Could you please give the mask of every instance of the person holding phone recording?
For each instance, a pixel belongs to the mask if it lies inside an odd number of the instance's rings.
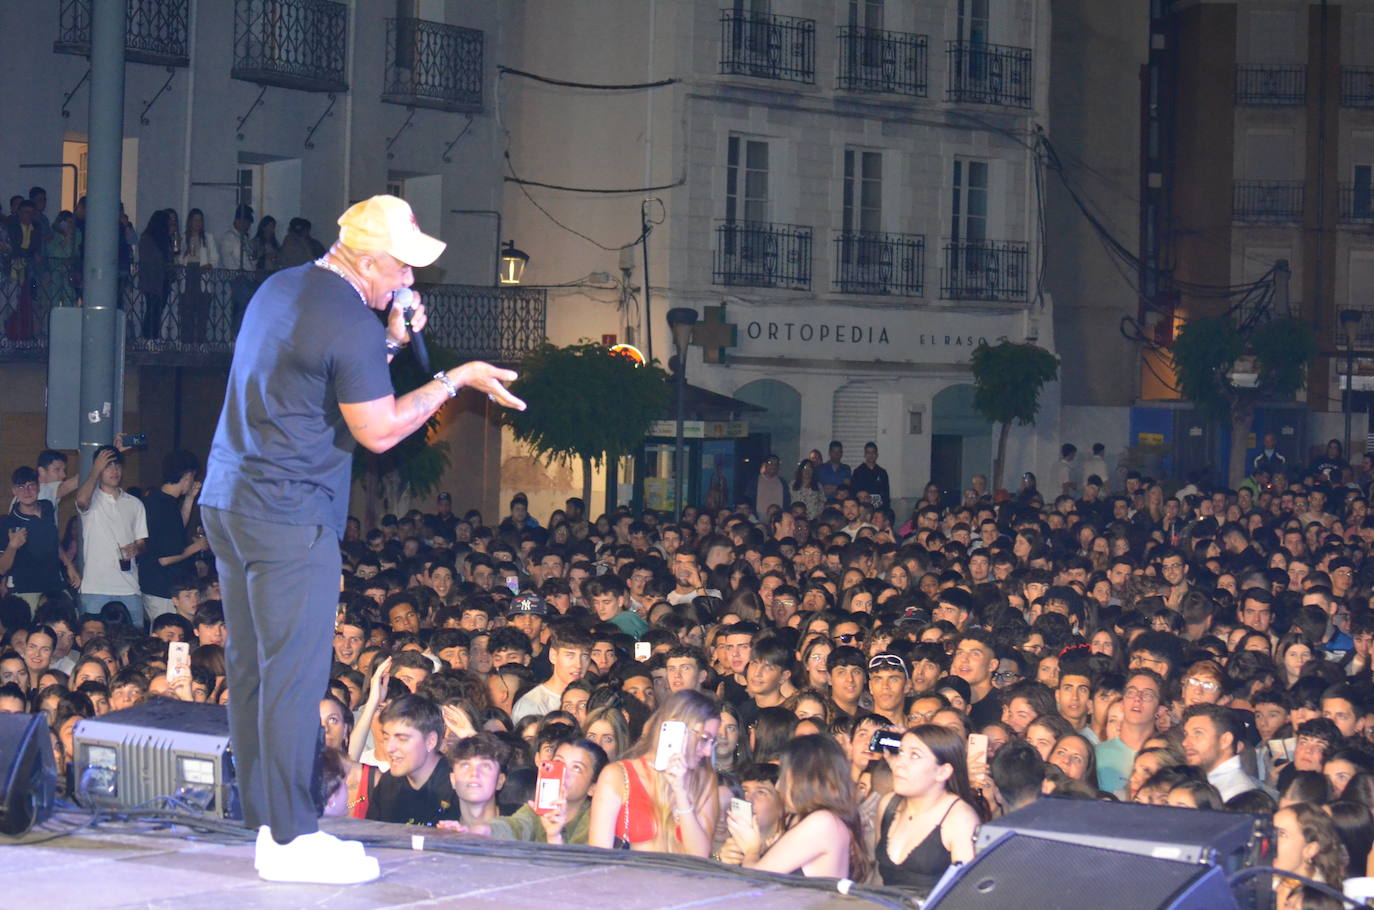
[[[646,723],[641,739],[621,760],[609,765],[599,778],[594,795],[588,844],[605,848],[617,846],[640,850],[709,856],[720,807],[715,773],[710,762],[720,730],[720,708],[713,698],[691,689],[673,693]]]
[[[743,867],[773,872],[865,880],[873,863],[865,848],[860,819],[856,786],[848,772],[848,759],[832,737],[812,734],[793,739],[781,751],[777,788],[782,800],[784,812],[781,835],[765,850],[759,821],[751,810],[747,815],[733,806],[727,820],[732,842],[737,845]]]

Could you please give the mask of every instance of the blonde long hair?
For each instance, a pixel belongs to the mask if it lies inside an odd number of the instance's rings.
[[[641,739],[622,756],[619,765],[645,757],[644,766],[653,779],[644,781],[651,798],[656,826],[655,848],[663,852],[681,852],[681,846],[671,833],[673,829],[671,792],[665,777],[652,768],[652,760],[657,752],[660,729],[664,722],[677,721],[685,723],[689,732],[688,747],[693,744],[692,734],[709,721],[719,716],[720,708],[715,699],[696,690],[684,690],[670,695],[645,723]],[[704,760],[687,772],[686,784],[695,808],[699,813],[709,800],[717,797],[717,776],[709,760]]]

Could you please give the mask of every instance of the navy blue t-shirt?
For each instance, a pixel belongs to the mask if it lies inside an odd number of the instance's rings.
[[[348,511],[354,441],[338,405],[371,401],[394,394],[385,353],[385,328],[345,279],[310,263],[275,273],[263,283],[248,305],[236,342],[225,401],[208,460],[200,502],[206,506],[283,524],[329,526],[342,538]]]

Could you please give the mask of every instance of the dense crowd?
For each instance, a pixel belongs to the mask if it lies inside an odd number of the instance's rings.
[[[908,515],[875,502],[876,446],[858,483],[835,442],[826,460],[814,450],[777,492],[778,464],[767,463],[745,502],[669,516],[623,509],[593,519],[578,498],[539,521],[518,494],[502,518],[453,511],[449,496],[369,528],[348,519],[329,688],[320,701],[327,798],[322,813],[447,828],[487,837],[686,853],[765,870],[843,877],[927,891],[951,864],[971,859],[976,825],[1048,794],[1272,815],[1279,867],[1334,885],[1369,872],[1374,836],[1373,560],[1368,467],[1353,473],[1332,447],[1307,468],[1263,456],[1235,490],[1191,485],[1175,492],[1133,472],[1062,473],[1048,495],[1026,474],[1019,492],[990,491],[983,477],[951,502],[932,483]],[[47,712],[59,765],[69,768],[75,722],[155,696],[226,703],[224,609],[196,510],[198,458],[182,451],[168,456],[158,489],[123,490],[121,449],[104,448],[88,478],[67,478],[65,459],[54,451],[15,471],[0,566],[9,593],[0,603],[0,710]],[[1282,907],[1327,907],[1315,889],[1285,885]],[[169,641],[192,643],[189,673],[167,672]],[[55,516],[72,504],[80,528],[59,536]]]

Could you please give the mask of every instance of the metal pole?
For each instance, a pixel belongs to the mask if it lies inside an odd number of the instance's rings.
[[[646,344],[646,358],[649,363],[653,363],[652,320],[649,260],[649,245],[648,240],[651,227],[647,215],[647,200],[641,204],[641,227],[642,231],[641,242],[643,248],[644,278],[644,313],[645,317],[644,328]]]
[[[680,522],[685,507],[684,498],[685,458],[684,435],[686,384],[686,350],[679,350],[677,358],[678,364],[676,387],[677,391],[676,414],[675,458],[676,462],[674,485],[674,501],[677,518]]]
[[[1346,340],[1346,352],[1345,391],[1343,403],[1344,419],[1344,446],[1342,453],[1343,460],[1349,463],[1351,456],[1352,409],[1353,401],[1353,362],[1354,358],[1353,341],[1353,327],[1347,327]]]
[[[112,444],[123,402],[116,400],[117,373],[122,363],[122,351],[117,350],[118,322],[123,316],[119,304],[120,189],[124,109],[126,4],[104,0],[92,4],[92,22],[87,215],[83,277],[83,299],[81,361],[69,367],[81,370],[80,461],[83,476],[89,471],[97,447]],[[71,352],[53,352],[49,357],[70,356]]]

